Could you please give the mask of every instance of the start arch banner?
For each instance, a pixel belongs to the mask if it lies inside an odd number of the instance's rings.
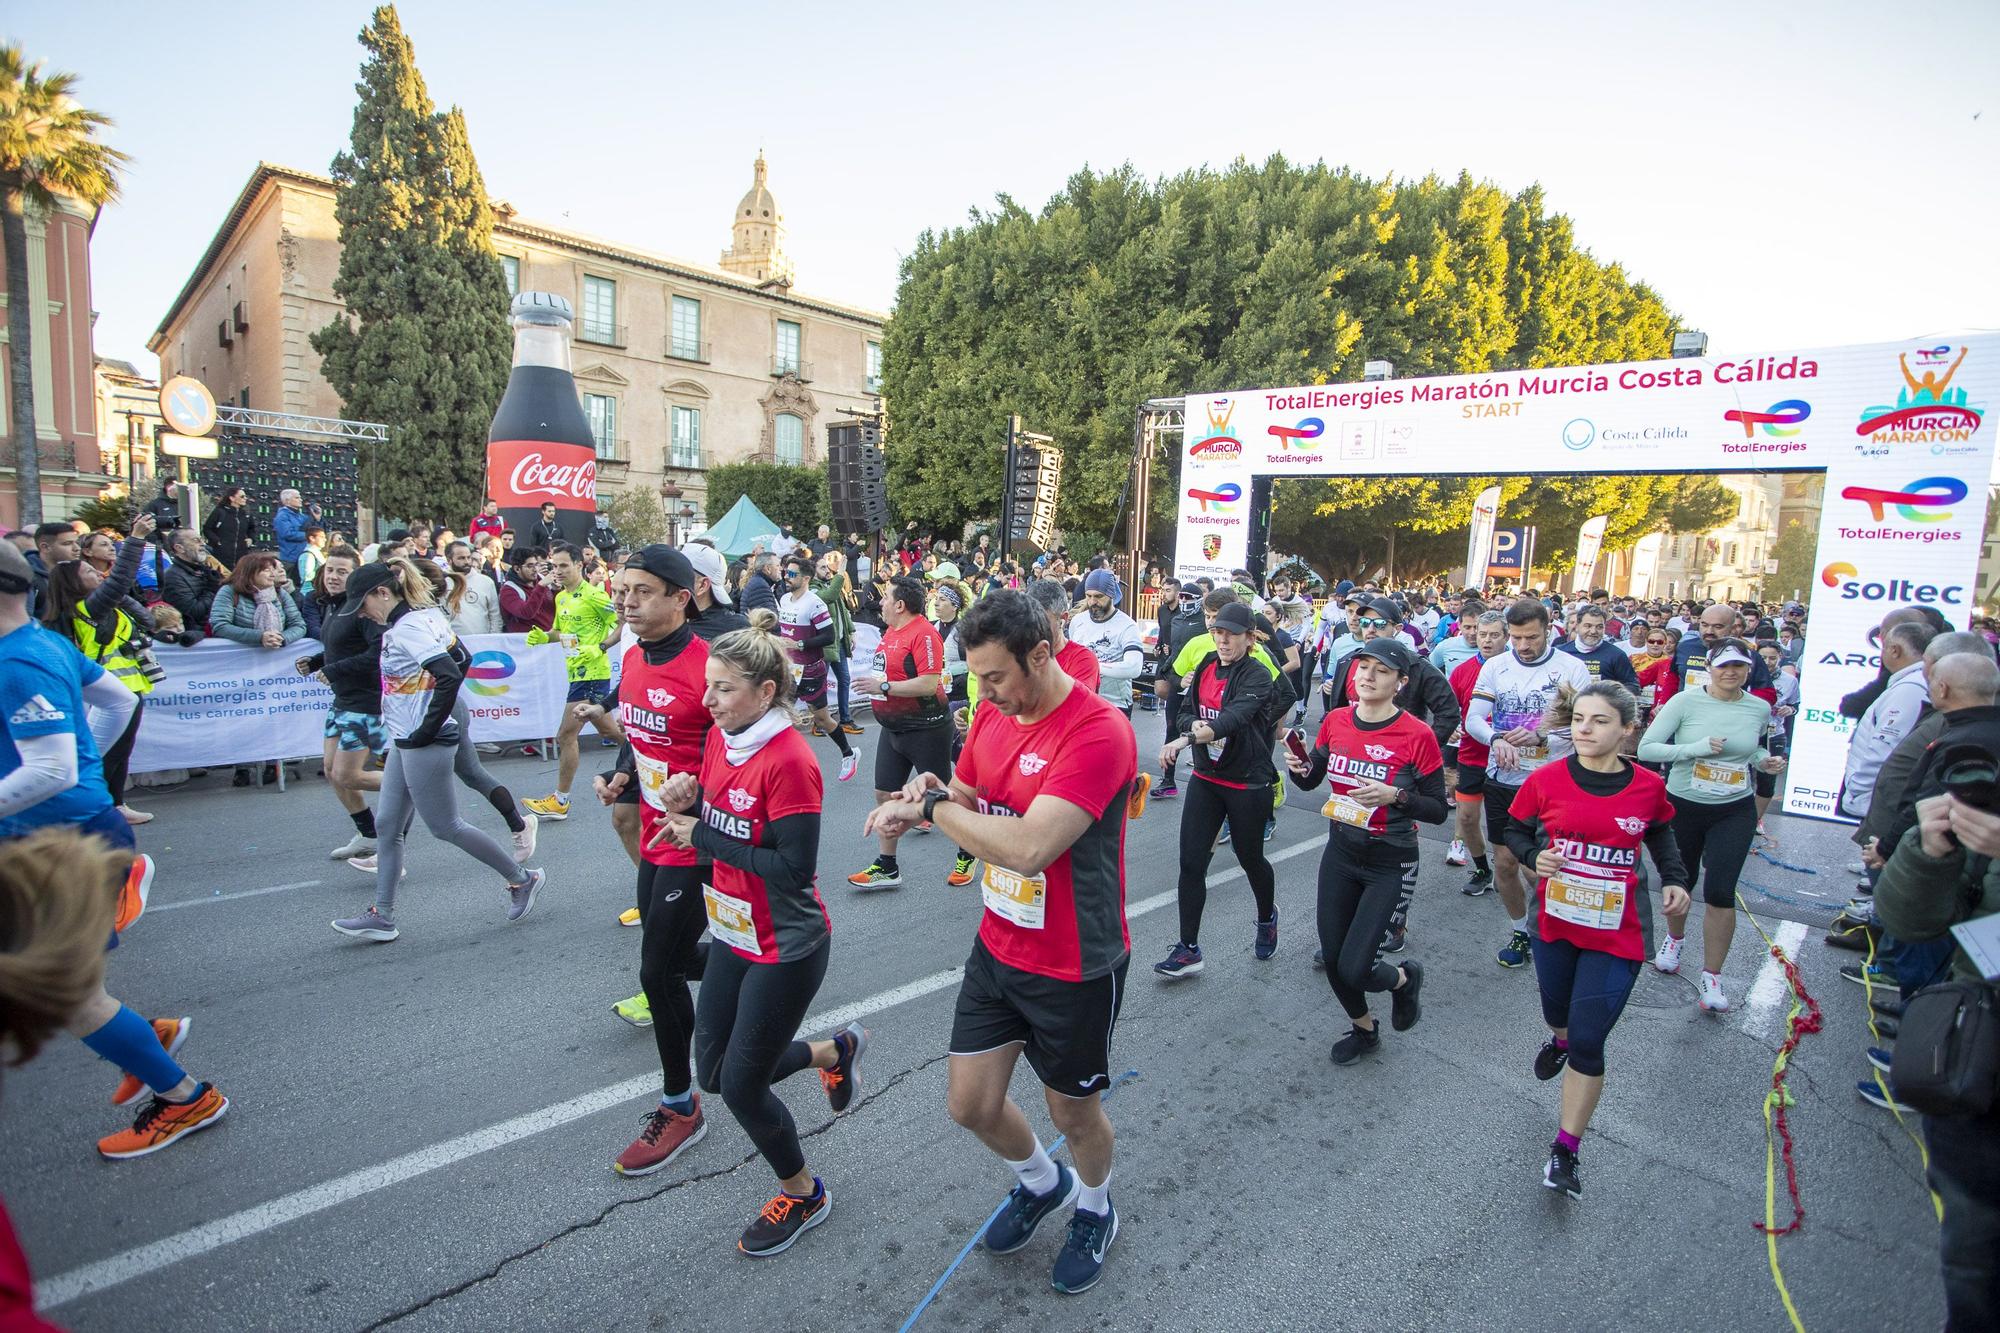
[[[1985,420],[2000,392],[2000,335],[1982,334],[1724,358],[1698,358],[1196,395],[1186,398],[1176,567],[1177,577],[1224,576],[1247,561],[1252,480],[1260,477],[1821,471],[1827,475],[1816,559],[1817,580],[1785,808],[1795,813],[1833,817],[1851,723],[1837,711],[1839,698],[1873,679],[1880,663],[1873,633],[1884,612],[1909,603],[1935,606],[1955,627],[1965,627],[1972,602],[1994,454],[1994,430]]]

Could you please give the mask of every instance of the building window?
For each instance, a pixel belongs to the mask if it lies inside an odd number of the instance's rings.
[[[504,254],[501,259],[507,291],[510,300],[520,292],[520,258]]]
[[[870,341],[866,343],[866,386],[869,392],[878,394],[881,390],[882,372],[882,351],[880,342]]]
[[[774,373],[798,373],[801,365],[801,326],[796,322],[780,320],[777,324],[777,334]]]
[[[671,408],[670,467],[695,469],[701,467],[700,446],[700,409],[675,406]]]
[[[616,283],[609,279],[585,276],[583,280],[583,308],[578,337],[583,341],[604,344],[615,344],[619,341],[616,318]]]
[[[780,464],[802,465],[804,461],[804,424],[802,418],[786,412],[775,417],[775,459]]]
[[[613,396],[585,393],[582,397],[586,416],[599,459],[617,458],[617,401]]]
[[[1733,541],[1726,545],[1724,564],[1733,567],[1737,565],[1738,561],[1739,544]]]
[[[241,408],[247,409],[250,405],[250,389],[246,386],[240,390],[237,405]]]
[[[670,355],[677,358],[700,361],[706,360],[702,353],[701,340],[701,301],[692,298],[675,296],[671,298]]]

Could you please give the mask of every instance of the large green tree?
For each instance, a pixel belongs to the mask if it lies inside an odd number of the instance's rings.
[[[748,460],[710,468],[706,475],[706,522],[713,524],[720,521],[739,498],[747,494],[757,509],[776,524],[790,523],[801,537],[811,534],[819,524],[830,521],[830,500],[825,470]]]
[[[1082,170],[1037,214],[1005,197],[958,228],[923,235],[903,266],[895,312],[885,334],[886,395],[892,409],[889,480],[898,513],[941,528],[998,511],[1005,414],[1020,411],[1029,429],[1054,436],[1065,452],[1061,519],[1067,526],[1109,529],[1126,479],[1137,407],[1148,398],[1242,387],[1358,381],[1366,358],[1388,358],[1404,376],[1640,359],[1666,354],[1676,320],[1652,291],[1577,246],[1568,218],[1547,213],[1537,186],[1513,195],[1474,179],[1373,180],[1322,164],[1300,167],[1276,157],[1149,182],[1127,168],[1103,174]],[[1273,536],[1279,547],[1351,567],[1394,559],[1398,572],[1422,573],[1461,562],[1470,497],[1492,479],[1388,479],[1278,487]],[[1684,514],[1719,511],[1721,487],[1666,480],[1570,477],[1511,483],[1509,519],[1543,525],[1541,553],[1566,561],[1583,518],[1610,513],[1609,549],[1664,523],[1676,501]],[[1153,533],[1170,543],[1179,453],[1169,447],[1155,460]]]
[[[347,416],[389,424],[392,439],[368,458],[371,474],[363,478],[364,495],[381,513],[448,517],[476,512],[481,495],[487,433],[512,362],[505,276],[492,244],[494,217],[459,109],[437,112],[416,66],[413,48],[392,6],[382,6],[359,36],[365,50],[349,148],[332,162],[342,254],[334,289],[346,312],[312,336],[328,381],[340,393]]]
[[[128,156],[100,141],[99,134],[113,124],[107,116],[80,106],[73,97],[77,77],[68,73],[45,74],[41,63],[29,63],[18,45],[0,46],[0,249],[4,249],[6,288],[14,297],[8,302],[9,392],[20,524],[29,528],[42,522],[40,463],[33,396],[33,324],[38,315],[28,298],[27,210],[48,213],[62,196],[98,207],[116,198],[119,190],[118,170]]]

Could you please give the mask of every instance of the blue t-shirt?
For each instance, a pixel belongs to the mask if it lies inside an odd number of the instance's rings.
[[[78,778],[76,785],[26,809],[0,819],[0,837],[19,837],[44,827],[82,823],[113,808],[99,753],[89,727],[81,690],[105,675],[102,667],[84,658],[70,641],[32,622],[0,637],[0,738],[0,777],[17,770],[21,762],[15,739],[72,733],[76,739]]]

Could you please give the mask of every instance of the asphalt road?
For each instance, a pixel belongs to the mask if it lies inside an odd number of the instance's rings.
[[[956,981],[980,911],[975,892],[944,887],[951,850],[941,837],[906,840],[904,889],[855,897],[842,882],[871,852],[860,836],[871,733],[856,783],[834,783],[832,746],[816,742],[830,793],[822,865],[836,952],[815,1008],[814,1033],[857,1016],[874,1032],[858,1110],[833,1122],[815,1079],[782,1084],[836,1212],[785,1256],[757,1263],[733,1247],[774,1182],[717,1097],[707,1139],[660,1176],[626,1181],[609,1168],[648,1108],[658,1074],[651,1036],[613,1019],[608,1006],[636,989],[637,932],[616,927],[633,878],[602,811],[592,806],[542,833],[550,886],[531,918],[510,927],[488,873],[419,832],[393,945],[349,942],[325,923],[367,903],[370,881],[325,856],[350,830],[322,783],[237,792],[221,773],[182,791],[134,797],[160,815],[141,835],[162,869],[152,908],[111,960],[110,989],[146,1014],[197,1016],[184,1060],[232,1099],[226,1122],[154,1157],[106,1164],[92,1147],[125,1114],[108,1105],[115,1073],[67,1039],[4,1080],[0,1180],[53,1318],[76,1329],[750,1329],[776,1326],[898,1328],[947,1270],[1012,1183],[1004,1168],[944,1114],[944,1056]],[[1013,1256],[965,1255],[917,1326],[984,1328],[1784,1328],[1762,1236],[1767,1161],[1762,1106],[1789,999],[1747,920],[1724,970],[1735,1011],[1702,1015],[1687,980],[1646,973],[1612,1041],[1607,1095],[1583,1148],[1584,1199],[1558,1198],[1539,1183],[1558,1099],[1528,1068],[1543,1036],[1532,975],[1493,964],[1506,929],[1496,898],[1463,899],[1440,842],[1427,844],[1410,950],[1429,967],[1423,1023],[1348,1069],[1326,1059],[1345,1022],[1312,958],[1312,887],[1323,821],[1302,797],[1279,820],[1281,950],[1269,964],[1252,959],[1250,899],[1226,849],[1213,866],[1204,976],[1168,986],[1147,970],[1173,940],[1178,806],[1155,802],[1128,839],[1134,968],[1113,1055],[1133,1076],[1113,1093],[1121,1231],[1101,1285],[1070,1298],[1048,1287],[1058,1227]],[[1846,891],[1844,829],[1782,820],[1783,858],[1817,874],[1752,859],[1745,902],[1794,952],[1827,1024],[1792,1061],[1796,1162],[1808,1220],[1776,1249],[1806,1327],[1932,1328],[1942,1320],[1933,1220],[1914,1145],[1890,1116],[1858,1100],[1866,1006],[1819,934]],[[524,796],[545,791],[553,765],[515,757],[495,767]],[[1053,1135],[1025,1064],[1014,1089],[1046,1142]],[[1159,716],[1141,714],[1141,755],[1158,747]]]

